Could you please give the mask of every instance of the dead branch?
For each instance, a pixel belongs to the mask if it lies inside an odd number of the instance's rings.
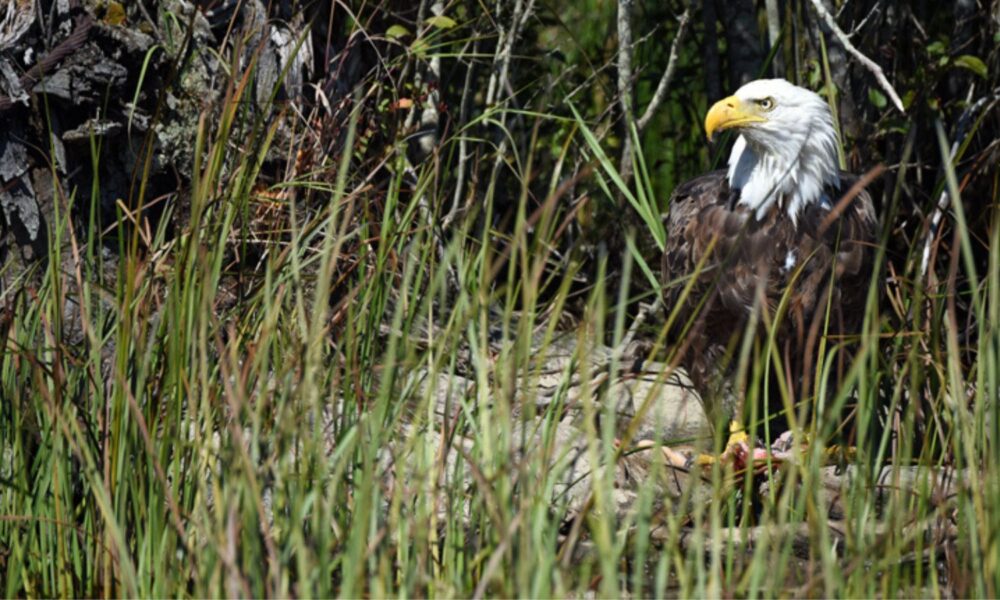
[[[675,74],[679,55],[679,48],[686,36],[690,19],[690,8],[687,8],[678,19],[678,29],[671,46],[667,67],[662,75],[652,98],[641,117],[635,122],[637,133],[641,133],[647,126],[666,97]],[[631,72],[631,30],[628,24],[623,25],[623,1],[619,5],[619,93],[626,125],[632,119]],[[632,137],[627,131],[619,168],[623,180],[628,181],[632,172]],[[626,46],[623,36],[624,30],[629,51],[624,53],[629,57],[623,57],[623,50]],[[628,77],[623,79],[624,70],[628,69]]]
[[[503,2],[497,2],[497,25],[499,36],[496,51],[494,57],[494,70],[488,82],[486,97],[486,106],[491,107],[499,102],[500,91],[507,79],[514,44],[528,18],[533,13],[535,0],[527,0],[527,4],[522,0],[517,0],[514,9],[509,29],[505,29],[500,18],[502,11]]]
[[[890,97],[894,105],[901,113],[907,114],[899,96],[887,79],[881,67],[858,50],[850,41],[846,33],[839,27],[834,18],[827,10],[820,0],[811,0],[812,5],[817,13],[838,39],[843,47],[874,75],[879,85]]]
[[[970,126],[974,122],[975,117],[989,101],[990,106],[986,110],[992,110],[993,106],[1000,102],[1000,87],[993,89],[991,94],[982,97],[967,108],[959,118],[956,127],[955,138],[949,150],[948,161],[954,163],[958,150],[964,142]],[[929,266],[932,248],[936,239],[945,213],[950,205],[951,200],[947,185],[942,190],[935,208],[932,214],[921,254],[921,260],[919,272],[921,280],[926,277]],[[971,101],[972,88],[966,101]]]
[[[466,134],[459,132],[458,141],[459,147],[455,181],[455,186],[451,208],[442,220],[442,229],[447,229],[458,214],[464,192],[464,181],[467,164],[469,160],[468,141]],[[466,71],[461,97],[459,113],[459,119],[460,127],[467,123],[473,94],[472,85],[475,67],[475,57],[479,50],[479,33],[473,33],[472,51]]]
[[[690,19],[690,7],[678,18],[678,30],[672,43],[667,66],[659,82],[653,97],[640,118],[635,124],[640,133],[645,129],[664,100],[676,71],[679,54],[679,48],[686,36]]]

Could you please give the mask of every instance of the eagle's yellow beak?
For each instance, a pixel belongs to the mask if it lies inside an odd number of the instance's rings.
[[[715,132],[745,125],[750,123],[763,122],[767,120],[757,114],[754,106],[745,104],[742,100],[735,96],[730,96],[715,103],[708,112],[705,119],[705,129],[707,137],[711,141]]]

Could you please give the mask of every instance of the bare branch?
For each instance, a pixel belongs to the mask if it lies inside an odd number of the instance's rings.
[[[881,67],[863,54],[851,43],[846,33],[839,27],[834,18],[827,10],[821,0],[811,0],[814,9],[837,38],[843,47],[874,75],[880,87],[885,91],[899,111],[905,115],[905,111],[901,99],[887,79]]]
[[[487,110],[500,105],[503,91],[509,91],[508,74],[515,43],[521,32],[534,10],[535,0],[516,0],[508,29],[503,28],[501,17],[506,0],[497,0],[496,7],[498,36],[497,47],[494,55],[492,71],[488,84],[485,102]],[[494,183],[507,151],[508,136],[504,135],[500,140],[497,146],[494,163],[490,178],[490,186]],[[501,130],[506,128],[507,111],[499,110],[497,116],[498,126]]]
[[[850,36],[853,36],[862,30],[869,20],[874,16],[878,15],[881,11],[880,1],[876,1],[867,15],[856,25],[852,29]]]
[[[987,111],[992,110],[995,104],[1000,103],[1000,87],[993,89],[991,94],[984,96],[966,108],[960,116],[957,122],[955,138],[949,151],[949,162],[954,163],[958,150],[968,134],[970,126],[981,109],[988,104]],[[946,185],[940,193],[937,204],[932,214],[923,247],[919,271],[921,280],[926,277],[928,270],[933,247],[945,214],[951,202],[949,191]],[[970,88],[965,102],[971,102],[971,95],[974,88]]]
[[[679,55],[679,48],[686,36],[690,18],[690,7],[679,17],[679,27],[672,43],[667,67],[661,78],[650,102],[636,124],[637,129],[641,133],[646,127],[665,98],[675,73]]]
[[[491,107],[499,102],[500,91],[506,81],[515,41],[519,37],[521,30],[534,10],[535,0],[527,0],[527,4],[522,0],[516,0],[509,30],[505,29],[501,19],[503,2],[497,1],[497,16],[498,40],[494,58],[494,69],[489,80],[485,101],[487,107]]]
[[[455,188],[453,196],[452,207],[442,220],[442,228],[447,229],[458,213],[463,196],[466,165],[469,159],[468,144],[468,135],[459,132],[459,150],[456,171]],[[468,121],[468,117],[473,94],[472,85],[475,66],[475,58],[479,49],[479,33],[474,31],[473,36],[471,57],[467,67],[460,104],[459,121],[460,126],[464,126]]]
[[[619,77],[618,81],[620,98],[626,123],[626,133],[619,165],[619,172],[624,180],[628,181],[632,173],[632,139],[627,126],[632,117],[631,108],[632,104],[631,89],[631,32],[627,13],[622,6],[631,0],[624,0],[619,3]],[[657,86],[652,99],[636,123],[637,132],[641,133],[652,119],[656,111],[665,99],[676,71],[680,46],[686,35],[690,18],[690,7],[679,18],[679,26],[671,47],[667,66]],[[628,40],[629,52],[624,52],[624,39]],[[622,76],[627,70],[627,77]],[[623,13],[625,18],[623,23]]]

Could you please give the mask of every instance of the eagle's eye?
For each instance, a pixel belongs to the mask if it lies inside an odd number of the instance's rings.
[[[761,109],[765,111],[771,111],[774,107],[774,101],[772,97],[767,97],[767,98],[756,100],[756,102]]]

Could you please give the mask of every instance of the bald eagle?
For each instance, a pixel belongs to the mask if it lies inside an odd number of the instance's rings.
[[[869,193],[854,186],[859,179],[839,170],[837,135],[828,103],[817,94],[781,79],[751,81],[731,96],[714,104],[704,118],[707,138],[730,128],[738,132],[726,170],[712,171],[677,187],[671,198],[667,216],[667,240],[661,264],[668,310],[677,307],[676,331],[682,330],[685,349],[681,361],[704,396],[733,383],[723,381],[731,374],[734,355],[756,310],[756,323],[769,325],[784,363],[784,376],[796,392],[804,392],[807,372],[815,368],[817,341],[825,334],[850,334],[860,329],[871,275],[878,224]]]

